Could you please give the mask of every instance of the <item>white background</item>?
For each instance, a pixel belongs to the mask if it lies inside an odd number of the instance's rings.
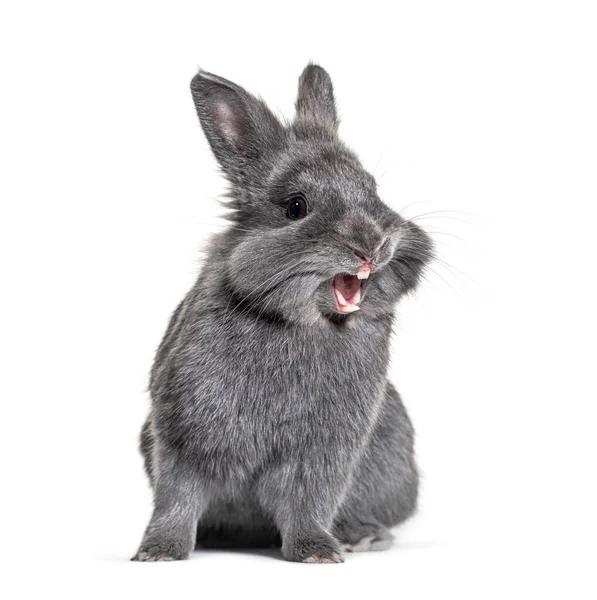
[[[233,2],[5,2],[0,10],[1,309],[2,395],[2,581],[6,598],[60,597],[65,598],[286,597],[515,598],[595,598],[596,485],[595,282],[597,195],[597,22],[594,2],[309,2],[296,3]],[[265,98],[279,113],[291,118],[298,74],[311,58],[332,74],[342,120],[341,133],[379,180],[382,198],[429,229],[437,240],[440,257],[417,296],[402,303],[391,374],[400,389],[417,428],[419,460],[424,477],[419,515],[396,533],[396,546],[389,552],[349,555],[345,565],[316,566],[285,563],[277,553],[197,552],[187,563],[130,564],[151,510],[151,497],[137,449],[138,432],[147,411],[146,375],[170,313],[197,276],[204,240],[222,226],[216,198],[225,189],[198,124],[188,86],[198,66],[232,79]]]

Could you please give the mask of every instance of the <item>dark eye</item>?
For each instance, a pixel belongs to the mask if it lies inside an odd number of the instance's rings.
[[[298,195],[291,198],[288,204],[287,213],[287,217],[291,219],[296,220],[304,218],[307,214],[307,206],[305,198],[299,195]]]

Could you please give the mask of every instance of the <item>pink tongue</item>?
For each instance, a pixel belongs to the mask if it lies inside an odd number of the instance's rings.
[[[357,277],[350,275],[338,275],[334,282],[334,290],[338,311],[345,313],[350,313],[359,310],[358,304],[361,298],[361,282]]]

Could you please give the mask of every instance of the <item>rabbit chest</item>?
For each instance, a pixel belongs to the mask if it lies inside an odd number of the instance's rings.
[[[163,435],[201,464],[208,465],[214,474],[224,478],[230,474],[251,473],[273,458],[313,451],[322,452],[339,443],[349,449],[360,445],[372,426],[384,394],[390,331],[389,323],[366,324],[354,318],[341,326],[325,323],[308,327],[283,326],[278,323],[250,321],[245,328],[233,328],[205,319],[170,355],[164,372],[169,379],[158,407]]]

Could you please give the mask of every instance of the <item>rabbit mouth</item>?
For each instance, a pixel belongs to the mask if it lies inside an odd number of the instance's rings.
[[[359,278],[357,275],[353,275],[346,273],[340,273],[334,277],[333,282],[335,309],[342,313],[350,313],[360,310],[359,304],[362,298],[362,293],[364,285],[364,279]]]

